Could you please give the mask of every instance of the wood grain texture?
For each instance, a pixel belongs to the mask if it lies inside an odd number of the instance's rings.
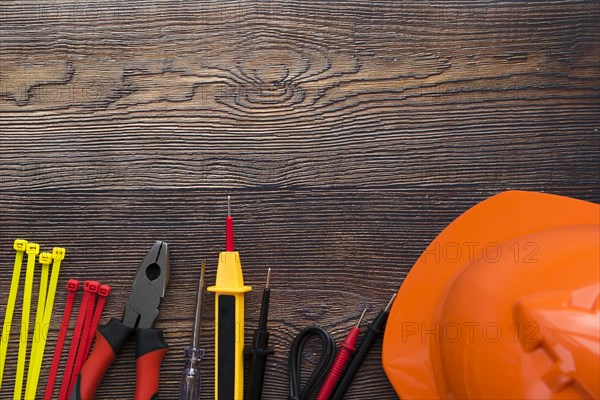
[[[506,189],[538,190],[599,202],[600,6],[597,1],[372,1],[213,1],[161,0],[130,2],[111,0],[62,2],[42,0],[36,2],[4,1],[0,4],[0,304],[2,317],[9,289],[15,237],[41,242],[44,249],[63,244],[68,250],[59,287],[63,288],[69,278],[102,280],[114,288],[103,318],[120,315],[139,261],[157,238],[172,244],[172,277],[156,326],[163,328],[171,349],[162,365],[161,399],[176,399],[183,362],[182,353],[191,336],[195,292],[201,257],[208,258],[208,281],[213,282],[218,252],[223,249],[225,197],[232,194],[238,248],[242,253],[246,281],[256,289],[247,296],[247,336],[257,323],[260,293],[268,267],[273,268],[271,326],[274,355],[268,362],[264,399],[284,399],[287,395],[287,359],[289,347],[298,330],[313,323],[326,327],[339,342],[367,305],[372,318],[399,286],[415,260],[441,229],[473,204]],[[376,346],[347,396],[353,399],[391,399],[395,397],[379,363],[381,344]],[[132,398],[134,377],[133,344],[129,344],[100,387],[97,399]],[[203,400],[213,398],[212,373],[214,355],[211,331],[212,302],[208,302],[202,339],[205,348]],[[66,293],[61,289],[57,297],[41,383],[45,382]],[[16,340],[11,344],[0,398],[11,398],[16,360]]]

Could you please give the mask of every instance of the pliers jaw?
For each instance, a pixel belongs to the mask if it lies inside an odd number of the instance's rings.
[[[168,345],[164,340],[162,330],[152,328],[158,313],[158,308],[164,295],[169,275],[169,248],[166,242],[157,241],[145,258],[139,268],[133,283],[131,294],[126,304],[123,319],[112,318],[108,323],[98,328],[94,349],[82,369],[71,393],[69,400],[93,399],[97,388],[102,378],[131,335],[136,335],[136,387],[134,395],[134,399],[153,399],[157,398],[160,365],[168,349]]]
[[[147,254],[139,268],[133,283],[130,297],[126,304],[122,322],[126,325],[132,328],[151,328],[159,312],[158,308],[164,295],[168,281],[170,269],[169,260],[169,246],[166,242],[160,241],[156,241],[152,248]]]

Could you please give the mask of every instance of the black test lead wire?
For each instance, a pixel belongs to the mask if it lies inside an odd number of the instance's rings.
[[[336,351],[336,345],[332,336],[322,328],[317,326],[312,326],[301,330],[292,343],[289,359],[289,400],[308,400],[317,389],[319,384],[325,377],[333,362]],[[307,341],[316,336],[321,341],[322,345],[321,355],[316,366],[302,390],[300,387],[302,356],[302,352]]]
[[[247,398],[250,400],[260,400],[262,397],[262,391],[264,379],[267,355],[275,353],[268,347],[269,333],[267,329],[268,313],[270,297],[270,287],[269,287],[271,268],[269,268],[267,274],[267,279],[265,287],[263,290],[261,310],[258,328],[254,333],[251,351],[251,357],[249,371],[248,391]]]

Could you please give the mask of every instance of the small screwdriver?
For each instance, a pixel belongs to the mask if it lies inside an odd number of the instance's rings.
[[[374,343],[379,336],[384,330],[389,314],[390,308],[397,294],[394,294],[383,311],[380,312],[369,327],[356,351],[356,353],[348,365],[347,369],[342,376],[338,385],[332,395],[330,400],[339,400],[343,399],[345,394],[361,366]]]
[[[265,287],[263,290],[261,310],[258,329],[254,332],[251,353],[251,357],[249,370],[248,391],[248,400],[260,400],[262,397],[262,391],[264,379],[267,355],[274,352],[268,348],[269,333],[267,329],[268,312],[270,296],[270,289],[269,285],[271,268],[269,268],[267,274],[267,279]]]
[[[204,350],[199,347],[199,341],[201,330],[201,322],[203,303],[203,295],[205,288],[205,259],[202,260],[200,279],[197,296],[193,335],[192,340],[192,346],[184,349],[184,354],[186,358],[186,362],[181,381],[179,393],[179,400],[196,400],[200,399],[201,385],[200,362],[204,356]]]
[[[328,400],[333,392],[338,381],[344,369],[344,368],[350,357],[355,350],[354,346],[360,333],[359,327],[367,310],[365,307],[355,327],[352,328],[345,339],[340,345],[340,349],[336,355],[330,370],[317,396],[317,400]]]

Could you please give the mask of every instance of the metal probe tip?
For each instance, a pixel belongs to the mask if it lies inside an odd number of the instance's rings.
[[[272,268],[268,268],[266,284],[265,288],[269,288],[270,277],[271,269]]]
[[[227,197],[227,215],[229,216],[231,215],[230,204],[230,200],[231,196],[229,194]]]
[[[397,294],[398,293],[394,293],[394,295],[392,296],[384,310],[386,312],[388,312]]]
[[[365,307],[365,308],[362,313],[356,325],[357,329],[359,327],[363,319],[368,308],[369,307]]]

